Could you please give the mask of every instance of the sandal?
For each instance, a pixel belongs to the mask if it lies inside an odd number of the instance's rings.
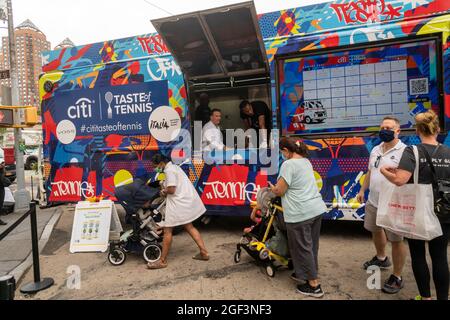
[[[167,262],[163,262],[160,260],[157,261],[152,263],[148,263],[147,266],[148,269],[153,270],[166,268],[168,267],[168,263]]]
[[[209,255],[204,255],[200,253],[192,257],[195,260],[205,261],[209,261],[210,259]]]

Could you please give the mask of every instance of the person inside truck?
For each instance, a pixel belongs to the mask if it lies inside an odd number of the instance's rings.
[[[272,128],[271,121],[271,112],[268,107],[266,103],[262,101],[258,101],[250,102],[247,100],[245,100],[240,103],[240,114],[241,118],[244,122],[245,130],[252,129],[256,130],[259,143],[259,148],[267,148],[268,144],[268,140]]]
[[[195,121],[202,121],[202,127],[204,127],[210,120],[211,113],[211,109],[209,106],[210,100],[208,94],[204,93],[202,93],[199,97],[199,105],[197,108],[195,112]]]
[[[223,142],[223,136],[220,127],[221,120],[222,118],[222,114],[221,110],[217,109],[213,109],[211,112],[210,121],[203,127],[202,136],[202,150],[205,152],[209,152],[215,150],[220,151],[228,149]]]

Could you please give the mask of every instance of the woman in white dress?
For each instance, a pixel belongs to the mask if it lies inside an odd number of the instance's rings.
[[[164,171],[166,178],[163,187],[162,193],[167,196],[166,207],[165,220],[163,224],[164,230],[163,245],[161,258],[158,262],[148,264],[148,269],[157,269],[166,268],[168,264],[167,259],[172,241],[173,236],[172,233],[174,227],[183,226],[196,243],[200,250],[198,254],[193,257],[193,259],[205,261],[209,260],[209,256],[203,240],[198,230],[193,226],[192,222],[196,220],[207,211],[192,183],[182,169],[178,166],[174,165],[171,161],[161,154],[158,154],[153,157],[152,161],[156,171]]]

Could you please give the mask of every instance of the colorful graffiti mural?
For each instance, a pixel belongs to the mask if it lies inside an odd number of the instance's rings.
[[[43,119],[46,186],[49,201],[78,201],[97,194],[114,199],[114,188],[136,178],[149,179],[153,174],[150,160],[155,151],[173,155],[175,143],[159,141],[149,134],[150,127],[145,125],[154,111],[167,105],[179,116],[181,128],[189,130],[191,123],[183,74],[158,34],[138,36],[43,53],[43,74],[40,80],[40,91]],[[304,69],[299,68],[300,60],[294,61],[284,69],[285,73],[276,83],[279,57],[307,53],[313,55],[314,51],[386,40],[398,40],[417,35],[438,34],[442,37],[442,49],[436,59],[444,65],[441,84],[445,105],[435,99],[439,93],[436,85],[431,87],[429,103],[421,103],[423,108],[444,109],[444,129],[450,128],[450,14],[450,3],[446,0],[339,0],[331,2],[259,15],[259,22],[270,67],[274,128],[278,128],[279,118],[286,133],[301,133],[305,128],[293,128],[290,118],[304,98],[304,87],[295,85]],[[329,208],[327,219],[363,220],[364,209],[355,198],[365,177],[370,150],[381,141],[371,136],[346,138],[332,135],[322,139],[303,137],[309,148],[318,185]],[[267,185],[268,180],[274,181],[277,177],[261,174],[262,165],[208,165],[196,159],[183,167],[196,187],[211,214],[249,215],[248,204],[255,199],[256,192]],[[144,130],[114,127],[108,108],[113,102],[112,111],[129,111],[134,115],[121,122],[127,126],[139,122]],[[430,83],[440,78],[424,71],[420,60],[406,67],[431,77]],[[94,112],[108,121],[79,121],[78,116],[89,118]],[[404,136],[404,142],[410,144],[419,142],[416,136]],[[442,143],[450,143],[448,136],[441,136]],[[279,105],[279,88],[285,100]],[[72,122],[73,126],[60,125],[65,120]],[[369,47],[364,52],[366,59],[371,55]],[[125,91],[136,95],[127,98]],[[417,59],[426,56],[416,53]],[[324,59],[316,55],[315,60]],[[134,113],[138,108],[142,113]],[[152,104],[146,109],[146,103]]]
[[[430,77],[434,83],[430,88],[431,96],[426,99],[420,99],[420,95],[409,97],[408,106],[411,116],[429,108],[442,111],[445,132],[450,128],[450,89],[450,82],[448,66],[450,52],[449,47],[450,41],[448,29],[450,25],[450,2],[443,0],[404,1],[374,0],[346,1],[342,0],[286,10],[260,15],[260,24],[271,69],[272,87],[272,100],[274,119],[280,120],[283,133],[307,133],[307,125],[292,119],[293,115],[301,113],[299,102],[304,100],[304,86],[300,85],[304,64],[299,69],[299,59],[295,60],[295,55],[313,57],[315,51],[357,45],[364,45],[379,41],[400,40],[422,35],[437,34],[441,39],[442,51],[435,61],[419,62],[418,72],[431,72]],[[370,152],[374,146],[380,143],[378,138],[367,136],[359,138],[343,138],[337,137],[310,140],[306,135],[304,139],[310,149],[311,161],[320,178],[321,192],[330,209],[327,215],[328,219],[360,220],[364,218],[364,209],[355,198],[364,180]],[[294,61],[282,71],[276,61],[282,57],[294,57]],[[407,144],[417,144],[420,140],[410,133],[401,139]],[[435,64],[442,59],[443,66],[442,83],[438,82],[440,69]],[[437,86],[442,86],[445,103],[438,98]],[[440,137],[441,143],[450,142],[447,134]],[[352,126],[350,130],[360,130],[362,126]],[[327,131],[339,131],[337,127]],[[363,129],[375,130],[369,126]],[[410,126],[409,121],[403,128]],[[425,71],[431,65],[433,69]],[[274,81],[278,76],[279,82]],[[289,74],[282,73],[286,70]]]

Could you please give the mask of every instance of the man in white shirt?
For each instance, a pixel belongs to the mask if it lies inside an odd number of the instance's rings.
[[[389,268],[391,264],[386,254],[385,249],[388,241],[392,242],[392,247],[393,273],[385,283],[382,289],[385,293],[393,294],[399,292],[403,287],[402,273],[406,258],[406,247],[402,237],[386,230],[376,225],[377,211],[378,206],[379,194],[386,184],[391,183],[380,173],[380,168],[387,166],[392,167],[398,167],[406,145],[400,141],[399,137],[400,131],[400,124],[398,119],[388,116],[382,122],[380,128],[380,138],[382,143],[374,148],[371,153],[369,161],[369,170],[357,198],[358,202],[364,203],[366,190],[370,188],[368,199],[365,208],[365,218],[364,225],[367,230],[371,232],[376,251],[376,255],[371,260],[364,263],[364,269],[374,266],[383,269]]]
[[[213,150],[222,151],[227,149],[223,142],[223,137],[220,128],[221,119],[222,115],[221,110],[217,109],[213,109],[211,113],[210,120],[203,128],[202,139],[202,150],[208,152]]]

